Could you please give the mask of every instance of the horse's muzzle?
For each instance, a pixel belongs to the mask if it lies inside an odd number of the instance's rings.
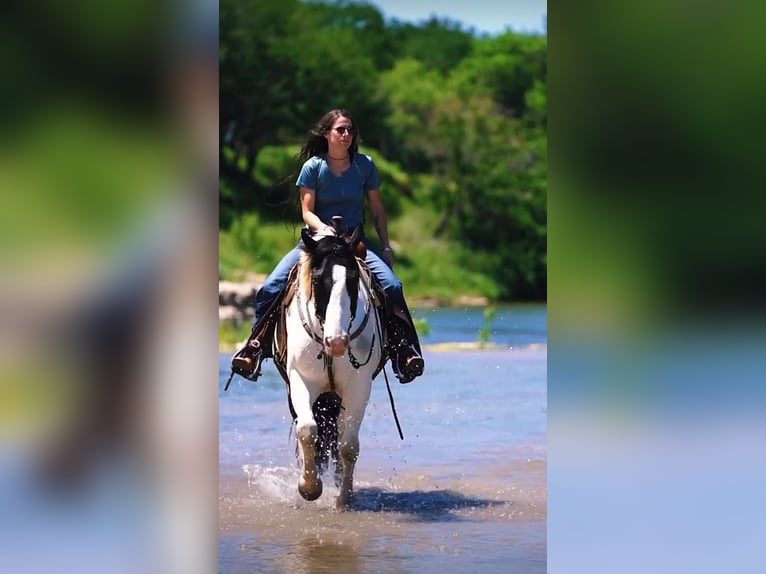
[[[326,337],[324,339],[326,348],[331,355],[337,357],[341,356],[346,353],[348,346],[349,338],[347,334],[340,335],[342,336]]]

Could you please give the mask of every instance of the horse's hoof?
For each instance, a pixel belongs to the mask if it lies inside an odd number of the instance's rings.
[[[312,489],[308,489],[303,487],[299,481],[298,489],[299,493],[305,500],[309,501],[313,501],[317,499],[321,496],[323,489],[323,483],[319,479]]]

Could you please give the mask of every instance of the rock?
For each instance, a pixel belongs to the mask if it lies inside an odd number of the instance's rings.
[[[241,321],[242,317],[242,313],[236,308],[232,306],[228,305],[219,306],[219,321],[230,321],[234,322]]]
[[[227,281],[219,281],[219,305],[229,305],[238,307],[249,306],[254,306],[256,294],[259,286],[254,283],[238,283]]]
[[[238,324],[244,321],[252,321],[254,317],[255,305],[255,297],[260,284],[252,282],[245,282],[219,281],[219,321],[230,321]]]
[[[480,296],[463,295],[456,298],[455,304],[459,306],[469,306],[471,307],[486,306],[490,303],[488,297]]]

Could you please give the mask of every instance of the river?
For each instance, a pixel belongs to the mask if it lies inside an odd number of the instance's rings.
[[[338,573],[394,572],[487,573],[493,572],[538,573],[546,572],[547,468],[546,309],[541,305],[498,307],[489,329],[492,349],[437,350],[439,342],[474,342],[485,319],[481,308],[413,309],[413,316],[427,320],[429,332],[423,338],[426,374],[405,386],[389,375],[405,440],[398,438],[382,374],[374,381],[372,395],[360,434],[361,451],[355,474],[355,498],[348,512],[335,511],[333,480],[326,480],[324,495],[315,503],[302,500],[296,490],[298,472],[283,382],[269,361],[264,367],[264,375],[256,384],[236,376],[228,392],[223,391],[230,356],[220,354],[219,451],[220,468],[219,572]]]

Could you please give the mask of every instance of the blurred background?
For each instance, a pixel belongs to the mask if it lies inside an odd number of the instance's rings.
[[[764,405],[766,375],[764,273],[766,255],[763,138],[766,75],[756,71],[765,54],[760,30],[765,10],[754,2],[739,2],[713,7],[680,2],[617,3],[593,0],[558,6],[549,14],[549,318],[548,393],[549,572],[714,572],[763,569],[757,534],[764,525]]]
[[[0,572],[195,572],[215,569],[217,429],[215,270],[217,253],[218,5],[208,0],[145,2],[5,2],[0,21],[0,84],[0,234],[0,486]]]

